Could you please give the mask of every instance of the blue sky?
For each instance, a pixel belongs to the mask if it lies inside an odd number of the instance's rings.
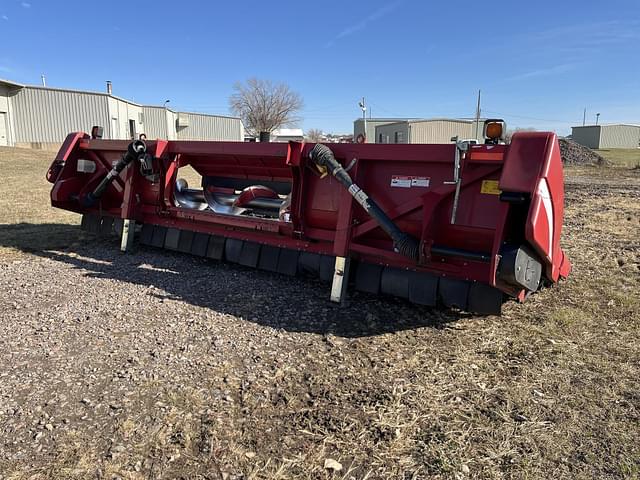
[[[161,104],[168,98],[173,109],[226,114],[234,82],[253,76],[287,83],[304,97],[305,105],[301,127],[337,132],[351,132],[353,120],[361,114],[356,103],[365,95],[374,116],[439,117],[444,116],[465,117],[474,115],[477,89],[483,89],[483,115],[505,117],[510,126],[552,129],[566,134],[572,124],[580,124],[585,106],[591,123],[599,111],[601,122],[640,122],[640,0],[581,1],[577,0],[490,2],[467,1],[393,0],[300,2],[209,1],[110,1],[0,0],[0,78],[37,85],[43,72],[50,86],[103,91],[105,79],[113,80],[114,94],[142,103]],[[496,6],[494,12],[481,10],[484,4]]]

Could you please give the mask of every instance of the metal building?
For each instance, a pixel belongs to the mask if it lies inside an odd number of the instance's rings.
[[[15,127],[13,119],[13,111],[12,104],[9,100],[10,95],[15,89],[19,89],[23,87],[23,85],[13,82],[0,80],[0,146],[10,146],[15,144]]]
[[[278,143],[285,143],[291,141],[304,142],[304,133],[302,129],[298,128],[281,128],[274,130],[271,134],[271,141]]]
[[[196,113],[182,112],[177,112],[177,118],[174,124],[177,132],[177,139],[182,140],[236,141],[243,141],[244,137],[244,129],[241,120],[235,117],[231,117]]]
[[[365,130],[365,121],[362,117],[354,121],[354,141],[357,141],[358,135],[364,135],[367,143],[378,143],[375,139],[376,128],[383,125],[400,122],[405,122],[413,119],[403,118],[370,118],[366,119],[366,133]]]
[[[37,86],[28,86],[0,79],[0,145],[49,149],[57,149],[68,133],[75,131],[89,131],[96,124],[104,128],[103,137],[110,139],[128,139],[135,138],[144,133],[148,138],[242,141],[244,133],[242,123],[239,118],[203,114],[175,112],[162,107],[147,107],[112,95],[110,81],[107,85],[107,91],[103,93]]]
[[[482,135],[482,121],[478,123],[474,120],[442,119],[426,119],[424,120],[409,120],[379,125],[375,127],[375,143],[426,144],[444,144],[451,143],[452,137],[458,137],[461,139],[479,139]]]
[[[624,148],[638,148],[640,145],[640,125],[624,124],[611,124],[607,125],[597,125],[572,127],[572,140],[582,145],[593,149]]]

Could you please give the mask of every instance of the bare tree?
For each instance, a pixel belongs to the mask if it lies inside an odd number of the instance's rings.
[[[268,80],[249,78],[245,83],[237,82],[234,86],[235,91],[231,96],[229,101],[232,112],[241,118],[246,129],[253,134],[269,133],[278,128],[294,124],[301,119],[296,115],[303,107],[303,100],[299,94],[291,90],[287,84],[281,83],[275,84]]]
[[[517,128],[513,130],[507,130],[505,134],[505,143],[510,144],[514,133],[521,132],[536,131],[536,129],[532,128]]]
[[[317,129],[309,129],[306,135],[307,139],[311,142],[319,142],[321,141],[323,136],[323,132],[321,130]]]

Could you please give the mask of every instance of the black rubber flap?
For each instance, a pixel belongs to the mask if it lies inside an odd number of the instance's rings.
[[[82,218],[81,227],[84,230],[90,233],[96,234],[99,233],[100,227],[100,217],[96,215],[90,214],[83,214]]]
[[[150,224],[143,224],[142,228],[141,233],[140,243],[146,245],[151,245],[153,236],[154,226]]]
[[[167,231],[165,238],[165,243],[164,248],[171,250],[177,250],[180,236],[180,229],[170,228]]]
[[[191,248],[191,254],[199,256],[206,256],[209,239],[209,235],[205,233],[195,232],[193,238]]]
[[[320,261],[320,268],[319,272],[321,281],[328,282],[332,281],[334,273],[335,267],[335,257],[326,255],[322,255]]]
[[[307,274],[315,276],[319,276],[321,256],[318,254],[306,252],[301,252],[299,256],[298,261],[299,272],[302,274]]]
[[[209,239],[206,255],[209,258],[217,260],[222,260],[225,249],[226,238],[222,237],[211,235]]]
[[[428,273],[418,272],[410,272],[409,279],[409,301],[416,304],[430,306],[436,306],[438,298],[438,291],[439,277]]]
[[[180,230],[180,236],[178,244],[178,251],[185,253],[190,253],[193,239],[194,235],[194,231],[184,230]]]
[[[381,279],[383,267],[379,265],[364,263],[360,262],[358,265],[356,271],[355,286],[357,290],[374,294],[379,294],[380,291]]]
[[[409,293],[409,271],[387,267],[383,269],[381,277],[381,291],[386,294],[408,299]]]
[[[297,272],[297,268],[299,252],[295,250],[281,249],[278,261],[278,272],[284,274],[291,276],[295,276]]]
[[[473,283],[470,288],[468,302],[468,312],[484,315],[501,315],[501,309],[504,299],[504,294],[499,290],[489,285],[480,283]]]
[[[234,263],[238,263],[242,252],[243,242],[242,240],[228,238],[226,242],[225,251],[225,259],[230,262]]]
[[[103,235],[111,235],[113,232],[113,225],[114,221],[113,217],[105,216],[103,216],[101,221],[100,230],[100,234]]]
[[[153,229],[153,234],[152,238],[151,245],[155,247],[162,248],[164,244],[167,228],[165,227],[155,225]]]
[[[124,221],[122,218],[116,218],[114,219],[113,228],[114,232],[119,236],[121,236],[123,231]],[[133,225],[130,226],[133,228]]]
[[[264,245],[261,250],[258,266],[260,269],[272,272],[278,272],[278,264],[280,252],[280,248],[273,246],[268,245]]]
[[[260,249],[261,245],[257,243],[245,241],[243,245],[239,261],[239,264],[244,266],[256,268],[258,263],[260,253]]]
[[[442,302],[447,308],[456,307],[466,311],[467,308],[467,302],[469,291],[469,282],[466,281],[442,277],[439,282],[439,295]]]

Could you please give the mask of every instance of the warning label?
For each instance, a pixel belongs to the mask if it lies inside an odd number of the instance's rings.
[[[393,175],[391,179],[391,187],[405,188],[420,187],[429,187],[430,181],[430,177],[416,176]]]
[[[484,180],[481,185],[481,194],[487,194],[500,195],[501,191],[499,188],[499,184],[498,180]]]
[[[412,187],[428,187],[430,182],[430,178],[428,177],[412,177],[411,184]]]

